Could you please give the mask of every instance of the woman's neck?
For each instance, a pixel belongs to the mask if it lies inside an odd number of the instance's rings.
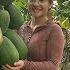
[[[38,17],[32,17],[31,25],[34,26],[38,25],[42,25],[49,19],[45,16],[40,17],[36,18]]]

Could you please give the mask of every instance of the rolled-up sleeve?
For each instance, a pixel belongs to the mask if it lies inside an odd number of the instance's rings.
[[[47,58],[46,56],[47,61],[37,62],[29,61],[25,60],[24,63],[24,65],[23,70],[58,70],[58,66],[60,63],[62,58],[64,46],[64,37],[63,33],[61,29],[58,25],[55,24],[52,28],[49,38],[48,42],[46,44],[46,54]]]

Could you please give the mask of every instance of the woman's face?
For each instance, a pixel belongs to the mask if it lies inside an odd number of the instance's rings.
[[[37,17],[43,16],[47,14],[49,7],[50,9],[50,4],[48,0],[28,0],[28,8],[30,12],[32,15],[32,16]]]

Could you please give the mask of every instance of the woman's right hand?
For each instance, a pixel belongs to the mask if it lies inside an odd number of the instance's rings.
[[[14,63],[14,67],[11,67],[11,66],[7,64],[3,66],[3,70],[18,70],[22,69],[24,65],[24,61],[20,60],[19,61]]]

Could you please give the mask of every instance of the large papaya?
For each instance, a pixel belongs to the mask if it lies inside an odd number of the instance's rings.
[[[10,16],[8,12],[9,11],[4,10],[4,8],[3,8],[1,9],[0,10],[0,28],[1,28],[3,33],[5,33],[9,25],[10,21]]]
[[[0,45],[1,45],[3,41],[3,37],[2,32],[0,27]]]
[[[27,54],[28,50],[27,47],[21,37],[14,31],[10,29],[8,29],[4,35],[10,39],[15,46],[19,53],[19,59],[26,59],[27,58]]]
[[[19,29],[20,27],[23,23],[24,22],[23,17],[21,14],[20,10],[13,4],[10,5],[4,8],[9,12],[10,16],[10,23],[9,28],[12,29]]]
[[[7,64],[11,65],[15,64],[13,63],[19,60],[19,54],[13,43],[6,37],[4,35],[3,39],[4,38],[3,42],[0,47],[0,67],[3,65]]]
[[[7,6],[11,4],[14,0],[0,0],[0,5],[2,5]]]

